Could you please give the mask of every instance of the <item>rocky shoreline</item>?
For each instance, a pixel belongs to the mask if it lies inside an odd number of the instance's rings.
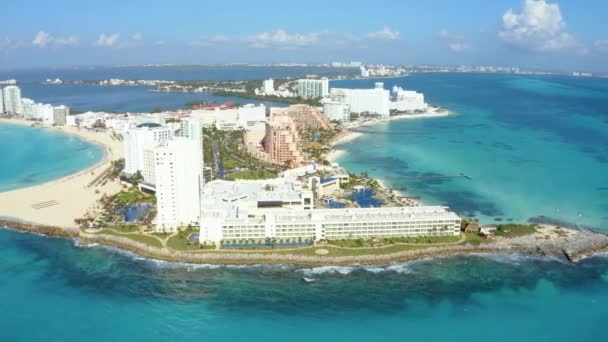
[[[575,263],[584,258],[608,251],[608,235],[589,231],[578,231],[574,234],[567,237],[554,238],[549,241],[540,241],[525,237],[504,239],[475,246],[468,244],[437,246],[385,254],[370,254],[354,256],[324,256],[302,255],[267,252],[263,253],[249,252],[204,251],[188,252],[177,251],[164,248],[155,248],[125,237],[118,236],[86,233],[79,230],[39,225],[0,219],[0,227],[5,227],[13,230],[41,234],[50,236],[74,239],[81,244],[98,244],[128,251],[147,258],[179,263],[228,265],[285,264],[312,266],[382,265],[397,262],[404,262],[436,257],[441,257],[474,254],[498,254],[502,255],[517,253],[533,256],[554,257],[563,258]]]

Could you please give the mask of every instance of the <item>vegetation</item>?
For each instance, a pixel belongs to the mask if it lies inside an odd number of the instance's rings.
[[[194,243],[190,243],[188,239],[191,234],[199,232],[198,228],[189,228],[184,230],[180,231],[175,235],[168,239],[167,244],[169,248],[181,251],[186,251],[197,250],[201,249],[198,242]]]
[[[263,170],[248,170],[246,171],[241,171],[235,172],[230,174],[225,177],[226,180],[232,180],[241,179],[245,180],[268,179],[277,178],[277,173],[267,171]]]
[[[128,191],[124,192],[120,192],[114,195],[114,199],[120,204],[124,205],[144,203],[155,203],[155,197],[151,195],[144,193],[140,191],[137,188],[133,187],[128,190]]]
[[[97,234],[113,235],[127,238],[156,248],[162,248],[162,243],[155,237],[138,233],[126,234],[119,233],[109,229],[103,229]]]
[[[472,244],[470,245],[478,246],[485,241],[484,240],[479,234],[473,233],[465,233],[465,243]]]
[[[217,96],[236,97],[248,99],[253,99],[266,101],[286,103],[293,104],[306,104],[314,106],[321,106],[320,99],[310,99],[298,97],[283,97],[272,95],[256,95],[252,92],[229,91],[223,90],[213,91],[213,95]]]
[[[537,232],[537,225],[508,224],[504,224],[502,225],[498,225],[494,235],[497,236],[510,238],[528,235],[533,234]]]
[[[328,241],[328,244],[334,246],[351,248],[372,247],[377,247],[398,244],[424,245],[433,244],[439,244],[456,243],[460,240],[460,236],[432,236],[428,237],[401,237],[378,239],[356,239],[334,240]]]

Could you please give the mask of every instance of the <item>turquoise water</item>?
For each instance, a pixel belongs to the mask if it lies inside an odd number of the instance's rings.
[[[103,150],[96,145],[91,144],[71,135],[51,131],[46,129],[26,127],[10,124],[0,124],[0,154],[1,158],[0,177],[0,192],[34,185],[69,175],[96,163],[103,157]]]
[[[270,341],[563,341],[605,341],[604,324],[608,318],[608,259],[601,257],[586,260],[576,266],[549,259],[533,259],[516,256],[498,257],[475,256],[432,260],[372,268],[351,267],[309,269],[287,266],[224,267],[175,265],[142,260],[101,247],[78,248],[70,241],[0,230],[0,338],[5,341]],[[300,278],[305,275],[319,279],[316,283],[304,285]]]
[[[457,114],[447,118],[393,121],[365,128],[375,131],[341,147],[350,152],[339,161],[350,170],[386,179],[391,187],[397,189],[405,188],[407,196],[420,196],[424,203],[448,205],[465,216],[476,217],[485,222],[527,221],[531,219],[539,219],[608,230],[608,80],[584,80],[568,77],[534,77],[474,74],[415,74],[405,78],[384,80],[387,89],[395,84],[424,92],[429,102],[441,105],[453,111]],[[433,179],[404,179],[403,177],[440,175],[449,176],[463,173],[473,178]],[[343,81],[333,83],[341,86],[370,87],[373,81]],[[413,131],[425,134],[404,134]]]
[[[116,250],[98,246],[78,247],[71,241],[0,229],[0,341],[455,341],[606,341],[603,325],[608,319],[608,256],[598,256],[574,265],[555,259],[512,256],[475,256],[443,258],[377,267],[329,267],[313,269],[293,266],[268,266],[238,267],[196,266],[150,261]],[[393,122],[373,127],[384,134],[370,134],[345,146],[352,153],[341,162],[351,169],[387,178],[427,174],[449,175],[464,172],[473,178],[435,181],[390,180],[394,187],[405,186],[410,194],[422,196],[425,202],[446,203],[461,212],[488,220],[524,220],[542,215],[574,223],[603,227],[606,221],[608,184],[606,177],[608,85],[604,80],[580,80],[568,78],[537,78],[491,75],[423,74],[384,82],[391,86],[393,82],[426,92],[428,99],[458,112],[451,118]],[[77,139],[43,130],[0,125],[0,155],[4,156],[0,171],[0,190],[29,185],[76,171],[98,160],[101,151]],[[111,103],[104,87],[98,101],[124,108],[133,105],[122,97]],[[72,101],[95,102],[89,91],[73,95]],[[302,276],[318,279],[314,284],[303,285]],[[404,131],[423,131],[431,134],[403,135]],[[372,85],[374,80],[350,83],[359,86]]]

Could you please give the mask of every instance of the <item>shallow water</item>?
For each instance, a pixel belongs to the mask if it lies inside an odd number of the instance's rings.
[[[405,78],[384,80],[387,89],[395,84],[424,92],[429,102],[441,105],[455,112],[453,117],[394,121],[373,126],[374,134],[368,134],[341,146],[351,153],[340,158],[339,162],[349,169],[358,172],[368,171],[371,176],[387,179],[392,188],[407,188],[407,196],[421,196],[424,203],[448,205],[461,214],[479,218],[485,222],[525,221],[542,216],[570,224],[608,230],[608,80],[586,80],[567,77],[535,77],[504,75],[463,74],[415,74]],[[463,178],[443,179],[404,179],[399,177],[448,175],[458,175],[462,172],[473,180]],[[364,87],[371,86],[372,81],[341,81],[333,84],[343,86]],[[412,131],[425,132],[429,134],[403,134]]]
[[[16,125],[0,123],[0,152],[1,164],[0,171],[0,192],[31,186],[62,177],[79,171],[98,162],[103,156],[103,150],[98,146],[87,142],[74,136],[38,128],[25,127]]]
[[[558,259],[482,255],[431,259],[408,263],[369,267],[221,266],[173,264],[143,259],[132,254],[100,246],[77,246],[71,241],[0,229],[0,341],[211,341],[285,341],[451,341],[605,341],[603,325],[608,319],[608,256],[597,256],[573,265]],[[447,203],[459,211],[492,221],[496,218],[524,220],[531,216],[546,215],[576,223],[601,226],[606,222],[606,167],[606,98],[596,95],[608,91],[606,81],[563,78],[525,78],[496,75],[465,75],[423,74],[384,82],[397,82],[425,92],[430,101],[457,111],[458,115],[449,118],[393,122],[374,127],[379,131],[428,130],[433,134],[419,135],[370,134],[345,146],[352,152],[342,162],[350,169],[384,177],[425,174],[451,174],[464,172],[474,180],[390,181],[393,186],[403,185],[429,203]],[[50,132],[31,131],[27,139],[10,137],[14,130],[0,134],[2,160],[26,161],[18,171],[0,167],[0,187],[13,182],[24,185],[23,176],[44,169],[43,176],[65,172],[76,151],[44,160],[45,156],[67,150],[59,137],[40,137]],[[129,108],[129,100],[100,95],[100,106],[107,100],[118,108]],[[73,102],[95,103],[94,96],[74,94]],[[318,279],[315,283],[304,285],[302,276]],[[358,86],[373,85],[373,81],[353,82]],[[40,146],[50,149],[38,156]]]

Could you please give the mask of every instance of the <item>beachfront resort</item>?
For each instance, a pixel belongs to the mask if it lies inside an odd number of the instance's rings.
[[[147,224],[154,233],[168,234],[198,226],[198,233],[192,235],[202,246],[260,245],[268,241],[297,242],[303,246],[329,240],[364,239],[405,237],[457,236],[460,232],[461,220],[457,214],[444,207],[409,206],[418,204],[402,201],[392,192],[382,188],[373,180],[363,180],[327,159],[332,143],[348,134],[343,128],[343,123],[352,121],[353,113],[372,119],[388,118],[394,109],[412,116],[429,108],[422,94],[395,88],[390,92],[379,83],[372,89],[330,89],[327,80],[302,79],[297,82],[300,95],[309,98],[320,98],[321,107],[302,104],[281,108],[267,108],[261,105],[201,104],[190,110],[121,114],[89,112],[73,115],[55,110],[53,116],[49,116],[43,106],[26,106],[32,100],[22,99],[17,84],[12,84],[3,89],[6,115],[57,128],[66,126],[89,132],[107,132],[121,143],[124,163],[114,163],[106,172],[120,172],[123,192],[132,193],[136,190],[139,203],[126,208],[109,206],[107,199],[117,195],[97,189],[96,199],[104,204],[90,209],[78,219],[90,228],[118,222],[116,213],[129,212],[131,217],[120,224]],[[228,154],[241,163],[238,167],[231,167],[221,154]],[[264,84],[265,92],[270,92],[274,85],[268,79]]]

